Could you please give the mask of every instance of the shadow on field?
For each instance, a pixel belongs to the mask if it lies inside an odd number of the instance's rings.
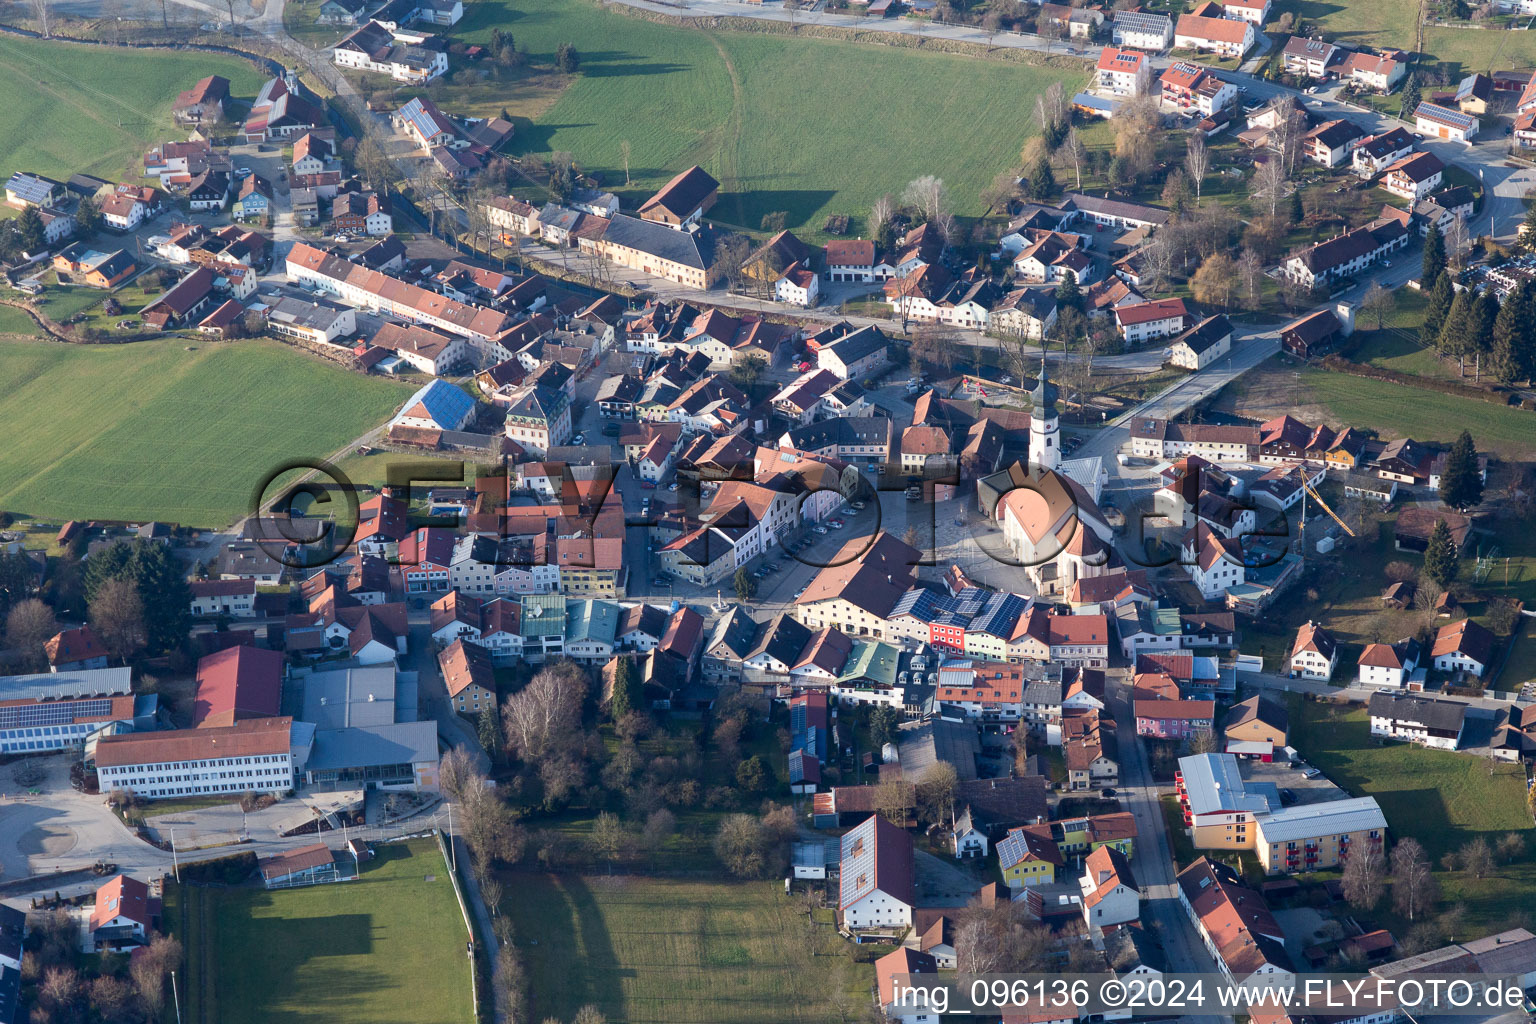
[[[554,890],[562,896],[568,917],[557,920],[552,916],[544,933],[549,936],[568,934],[580,948],[581,964],[576,963],[574,954],[566,964],[564,990],[558,995],[567,1007],[576,1008],[590,1003],[595,1004],[611,1018],[623,1018],[624,998],[618,981],[624,972],[616,967],[618,959],[605,923],[603,913],[585,879],[575,875],[560,875],[551,877]],[[560,1010],[559,1005],[537,1006],[536,1018]],[[534,996],[537,1003],[540,995],[536,990]]]

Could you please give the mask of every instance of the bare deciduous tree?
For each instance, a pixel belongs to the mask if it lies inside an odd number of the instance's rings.
[[[630,163],[632,150],[631,143],[627,140],[620,141],[620,154],[624,169],[626,186],[631,185],[630,168]]]
[[[1383,896],[1386,884],[1384,859],[1379,847],[1369,841],[1352,845],[1343,873],[1341,882],[1345,896],[1353,908],[1362,911],[1369,911],[1375,908]]]
[[[1210,158],[1204,135],[1198,131],[1191,134],[1187,145],[1184,166],[1196,194],[1196,206],[1201,205],[1203,182],[1208,171]]]
[[[1082,192],[1082,165],[1086,155],[1086,149],[1074,126],[1069,128],[1066,140],[1062,147],[1074,170],[1076,191]]]
[[[114,578],[101,585],[89,606],[90,622],[102,643],[112,656],[124,662],[143,646],[145,639],[145,627],[143,602],[134,583],[126,578]]]
[[[1251,184],[1251,195],[1265,210],[1268,216],[1272,217],[1276,216],[1281,202],[1287,194],[1287,173],[1283,161],[1272,154],[1269,159],[1262,163],[1255,172]]]
[[[51,36],[51,14],[52,0],[29,0],[34,16],[38,23],[38,30],[41,35],[46,38]]]
[[[1407,836],[1398,841],[1392,852],[1391,861],[1392,898],[1395,910],[1412,921],[1420,919],[1431,911],[1438,897],[1437,888],[1425,850],[1417,840]]]
[[[926,175],[910,181],[903,193],[902,200],[904,204],[916,208],[926,220],[935,221],[947,206],[947,196],[942,179],[932,175]]]
[[[566,740],[580,724],[582,705],[590,688],[590,681],[585,671],[573,662],[565,661],[556,663],[539,672],[528,685],[505,701],[503,719],[509,749],[526,762],[535,763]]]
[[[44,659],[44,643],[59,631],[59,625],[51,608],[39,599],[29,598],[14,605],[6,616],[5,627],[5,638],[8,645],[19,654],[24,666],[29,669],[40,667]]]
[[[894,206],[892,198],[888,193],[878,198],[872,206],[869,226],[871,236],[878,235],[881,229],[891,221]]]
[[[1394,311],[1396,302],[1393,292],[1384,288],[1377,282],[1373,281],[1364,294],[1361,301],[1361,310],[1375,319],[1378,331],[1383,328],[1387,317]]]

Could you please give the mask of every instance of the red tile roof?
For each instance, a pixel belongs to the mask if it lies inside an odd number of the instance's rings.
[[[285,658],[279,652],[238,645],[205,657],[198,662],[192,724],[202,728],[230,726],[241,720],[276,716],[280,709]]]

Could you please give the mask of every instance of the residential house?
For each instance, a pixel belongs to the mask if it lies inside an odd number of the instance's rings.
[[[1184,300],[1176,298],[1149,301],[1116,307],[1113,312],[1117,325],[1128,344],[1140,344],[1150,340],[1172,336],[1185,330],[1190,318]]]
[[[1413,154],[1398,161],[1388,167],[1383,175],[1381,184],[1388,192],[1413,202],[1421,200],[1440,187],[1443,180],[1444,164],[1432,153],[1423,152]]]
[[[1186,48],[1204,52],[1213,52],[1221,56],[1241,57],[1253,46],[1256,39],[1256,27],[1251,21],[1220,17],[1210,17],[1193,14],[1184,14],[1179,17],[1175,27],[1174,38],[1174,48]]]
[[[844,926],[852,931],[875,929],[903,929],[911,924],[914,901],[913,843],[910,836],[877,813],[844,835],[841,844],[839,896],[839,914]]]
[[[1219,314],[1205,319],[1194,327],[1180,335],[1170,343],[1168,361],[1173,366],[1194,371],[1202,369],[1230,353],[1233,326],[1224,315]]]
[[[1289,973],[1293,967],[1285,949],[1285,935],[1259,893],[1242,884],[1235,872],[1226,866],[1201,857],[1177,874],[1179,900],[1223,974],[1236,983],[1258,976]]]
[[[1337,642],[1329,630],[1309,620],[1299,628],[1289,656],[1289,673],[1291,677],[1323,681],[1328,681],[1337,666],[1339,655]]]
[[[1354,149],[1351,160],[1355,172],[1365,178],[1373,177],[1414,152],[1415,139],[1406,129],[1397,127],[1386,132],[1361,140]]]
[[[106,669],[108,662],[108,653],[89,625],[59,631],[42,645],[51,673],[68,673],[96,669]]]
[[[1316,79],[1323,78],[1330,71],[1330,66],[1342,60],[1347,51],[1336,45],[1318,38],[1309,38],[1298,35],[1292,35],[1282,51],[1282,60],[1285,71],[1291,74]]]
[[[192,88],[178,94],[172,108],[173,115],[179,123],[197,125],[205,123],[216,123],[222,120],[224,115],[224,105],[230,97],[230,81],[222,76],[212,75],[200,79]]]
[[[1340,869],[1352,854],[1369,846],[1381,857],[1385,857],[1387,821],[1374,797],[1367,796],[1301,804],[1277,810],[1258,818],[1255,851],[1267,874]]]
[[[160,926],[162,909],[160,898],[152,897],[147,883],[119,874],[99,887],[86,926],[93,948],[99,952],[127,950],[147,945]]]
[[[255,580],[193,580],[188,583],[192,596],[190,611],[194,617],[225,615],[235,618],[247,618],[256,616],[255,601],[258,588]]]
[[[477,718],[486,710],[494,716],[497,703],[497,692],[492,654],[486,647],[460,638],[438,653],[438,662],[450,702],[458,713]]]
[[[1303,152],[1307,159],[1329,168],[1336,167],[1348,161],[1354,149],[1365,136],[1364,131],[1352,121],[1337,119],[1322,124],[1310,130],[1303,138]]]
[[[1460,746],[1465,727],[1467,705],[1463,702],[1437,699],[1382,690],[1372,694],[1367,706],[1371,736],[1402,740],[1437,749],[1454,750]]]
[[[1462,673],[1481,678],[1492,665],[1495,637],[1491,631],[1470,619],[1464,619],[1439,628],[1430,655],[1435,668],[1441,672]]]
[[[465,339],[419,326],[385,322],[374,336],[368,342],[370,346],[386,350],[414,369],[435,376],[441,376],[472,361],[473,353]]]
[[[1117,10],[1113,16],[1112,41],[1117,46],[1162,53],[1172,45],[1174,37],[1174,22],[1168,15],[1140,10]]]
[[[787,266],[782,275],[775,283],[774,288],[777,301],[787,304],[809,309],[819,304],[819,275],[805,263],[796,262]]]
[[[1118,96],[1143,96],[1150,88],[1150,61],[1145,55],[1134,49],[1123,49],[1113,46],[1105,46],[1101,52],[1096,70],[1095,85],[1096,90]]]
[[[1359,683],[1363,686],[1383,686],[1390,689],[1405,689],[1418,666],[1421,653],[1418,640],[1410,638],[1393,643],[1368,643],[1359,657]]]
[[[1341,278],[1359,273],[1393,252],[1406,247],[1410,239],[1408,229],[1397,219],[1383,218],[1353,229],[1307,248],[1287,258],[1282,265],[1282,272],[1293,281],[1311,287],[1329,284]]]
[[[1284,706],[1262,695],[1257,695],[1231,706],[1224,723],[1225,752],[1236,756],[1256,758],[1267,763],[1272,760],[1276,751],[1285,748],[1288,735],[1288,713]]]
[[[999,866],[1006,884],[1011,891],[1054,883],[1057,868],[1065,865],[1065,860],[1057,842],[1053,839],[1049,825],[1027,825],[1012,829],[997,845]]]
[[[1407,73],[1407,63],[1395,57],[1377,54],[1371,54],[1357,51],[1349,54],[1340,68],[1340,77],[1381,93],[1390,93]]]
[[[1126,857],[1113,847],[1104,846],[1093,851],[1083,860],[1084,873],[1079,880],[1084,920],[1091,934],[1111,931],[1139,920],[1141,894]]]

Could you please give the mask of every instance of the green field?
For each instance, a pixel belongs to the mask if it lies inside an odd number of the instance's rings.
[[[844,949],[813,957],[821,940],[835,937],[830,926],[809,931],[805,917],[773,882],[736,883],[646,878],[519,874],[507,875],[504,908],[514,919],[517,947],[530,979],[536,1021],[553,1016],[568,1021],[583,1004],[595,1004],[611,1022],[672,1024],[727,1021],[740,1024],[839,1020],[827,993],[842,991],[841,1002],[858,1014],[841,1013],[841,1020],[862,1019],[872,978],[870,966],[851,964]]]
[[[26,312],[11,306],[0,305],[0,334],[36,335],[38,331],[37,325]]]
[[[1392,47],[1414,51],[1420,6],[1418,0],[1284,0],[1277,4],[1271,17],[1271,22],[1287,12],[1294,13],[1299,20],[1322,29],[1328,39],[1353,48],[1361,46]],[[1431,44],[1426,47],[1429,53],[1438,54]]]
[[[10,342],[0,346],[0,430],[7,439],[8,456],[0,462],[0,508],[45,517],[157,518],[197,526],[226,526],[248,511],[252,492],[270,470],[289,459],[326,457],[386,419],[409,393],[401,385],[344,371],[270,341],[216,343],[170,338],[120,346],[73,347],[47,343]]]
[[[1309,415],[1337,425],[1351,425],[1372,430],[1384,439],[1403,437],[1449,445],[1463,429],[1470,430],[1480,450],[1508,459],[1524,459],[1536,454],[1536,412],[1395,383],[1365,378],[1281,359],[1265,363],[1225,390],[1218,400],[1216,408],[1263,420],[1287,411],[1305,420]],[[1428,353],[1410,353],[1407,346],[1366,352],[1374,358],[1410,358],[1422,364]]]
[[[296,1024],[300,1022],[357,1022],[361,1024],[470,1024],[473,1020],[470,971],[463,951],[468,937],[445,863],[434,840],[375,846],[376,858],[363,863],[359,881],[287,890],[184,888],[168,885],[165,920],[186,948],[188,975],[179,980],[185,1024]]]
[[[487,41],[494,26],[511,32],[537,68],[548,67],[558,43],[570,41],[582,56],[582,71],[555,98],[549,75],[529,75],[525,85],[472,82],[478,70],[459,71],[443,92],[443,107],[493,113],[504,107],[518,117],[514,148],[525,153],[571,152],[585,169],[595,170],[632,205],[689,164],[698,163],[724,183],[712,218],[756,231],[765,212],[787,211],[789,225],[819,229],[828,213],[856,216],[855,232],[876,198],[928,173],[944,178],[959,214],[981,213],[979,194],[998,172],[1015,165],[1023,142],[1033,133],[1032,97],[1059,78],[1069,95],[1082,85],[1082,73],[911,49],[768,33],[713,31],[657,24],[608,11],[585,0],[486,0],[468,6],[455,35],[473,43]],[[631,188],[624,188],[620,141],[631,142]]]
[[[119,50],[8,37],[0,38],[0,94],[7,98],[0,106],[0,176],[27,169],[63,180],[80,171],[110,178],[141,174],[141,156],[154,142],[185,137],[185,130],[176,130],[169,111],[177,94],[208,74],[221,74],[230,80],[233,96],[249,100],[265,78],[250,63],[234,58],[194,52]]]
[[[1536,64],[1536,42],[1528,31],[1491,31],[1425,27],[1425,48],[1440,64],[1455,65],[1454,74],[1461,75],[1510,68],[1528,68]],[[1519,22],[1523,27],[1525,18]]]
[[[1374,795],[1386,816],[1393,840],[1411,836],[1422,843],[1435,866],[1445,907],[1465,903],[1468,922],[1479,933],[1501,926],[1536,902],[1536,831],[1525,807],[1523,773],[1519,766],[1493,762],[1472,754],[1430,750],[1403,743],[1378,744],[1370,737],[1365,709],[1303,701],[1293,696],[1290,704],[1291,742],[1306,759],[1355,796]],[[1492,843],[1508,832],[1521,832],[1527,840],[1526,856],[1511,864],[1500,864],[1493,877],[1475,880],[1461,872],[1446,872],[1438,866],[1441,856],[1480,836]]]

